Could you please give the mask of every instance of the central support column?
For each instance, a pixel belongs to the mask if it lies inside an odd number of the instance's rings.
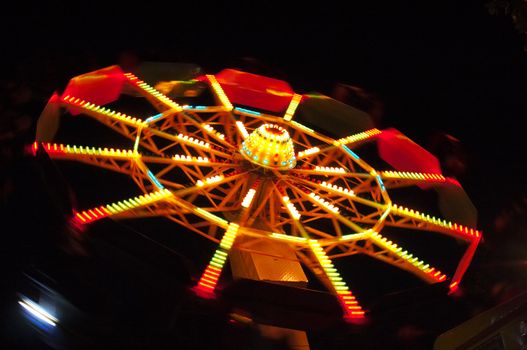
[[[301,286],[306,288],[308,280],[296,256],[295,252],[290,246],[285,243],[267,240],[261,240],[254,242],[249,242],[247,247],[251,252],[234,249],[230,252],[229,258],[234,279],[244,278],[263,281],[280,282],[290,283],[297,287]],[[309,350],[309,345],[306,332],[298,330],[259,324],[258,328],[262,336],[270,339],[279,340],[285,340],[291,349],[300,350]],[[244,246],[244,242],[242,240],[239,245]],[[273,257],[268,253],[272,251]]]

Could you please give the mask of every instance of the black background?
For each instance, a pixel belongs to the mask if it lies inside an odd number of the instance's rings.
[[[515,30],[510,18],[491,16],[483,4],[475,1],[453,1],[425,3],[394,3],[374,1],[362,5],[328,3],[313,5],[298,3],[295,7],[247,2],[209,5],[151,4],[98,5],[85,3],[56,6],[40,3],[3,10],[1,27],[5,76],[23,77],[28,80],[45,81],[48,89],[61,88],[71,76],[117,62],[119,52],[126,50],[136,51],[143,60],[196,62],[210,72],[237,65],[244,56],[260,60],[263,73],[286,80],[300,93],[315,90],[329,93],[336,82],[361,86],[378,94],[386,107],[382,127],[395,127],[425,146],[430,135],[437,131],[448,133],[461,140],[470,152],[469,180],[463,183],[486,218],[525,188],[522,174],[523,152],[522,141],[526,90],[527,58],[521,37]]]
[[[245,56],[258,59],[260,73],[288,81],[300,93],[316,90],[329,94],[337,82],[360,86],[376,93],[384,105],[385,112],[380,126],[397,128],[425,147],[436,132],[447,133],[459,139],[466,149],[468,171],[459,179],[479,211],[479,226],[488,237],[484,251],[495,251],[508,246],[497,243],[502,241],[512,245],[511,238],[525,233],[525,225],[519,227],[521,232],[495,232],[494,223],[501,213],[514,210],[526,197],[526,178],[524,170],[524,120],[527,107],[527,54],[523,49],[524,43],[509,17],[491,16],[483,3],[472,1],[394,2],[371,1],[360,5],[349,2],[344,5],[328,2],[290,5],[248,2],[241,3],[180,5],[176,2],[114,5],[87,3],[52,5],[47,2],[20,4],[2,11],[0,25],[2,52],[1,81],[24,80],[37,87],[43,96],[49,96],[54,89],[62,89],[72,76],[116,63],[120,53],[127,50],[137,53],[142,60],[195,62],[211,74],[227,67],[237,67]]]

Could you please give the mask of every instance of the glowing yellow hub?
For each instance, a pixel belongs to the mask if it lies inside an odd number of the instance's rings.
[[[255,164],[268,168],[272,168],[280,170],[285,170],[293,168],[296,164],[296,160],[295,156],[293,143],[288,132],[283,128],[275,124],[263,124],[252,132],[245,140],[241,146],[240,152],[246,159]]]

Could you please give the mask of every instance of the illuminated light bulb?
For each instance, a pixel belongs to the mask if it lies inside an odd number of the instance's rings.
[[[187,143],[188,143],[201,147],[206,148],[210,148],[210,144],[202,141],[181,133],[180,132],[177,136],[177,138]]]
[[[80,223],[83,224],[98,220],[108,216],[122,212],[151,203],[152,202],[162,200],[173,195],[169,190],[162,190],[145,195],[150,199],[149,201],[145,200],[145,196],[142,195],[134,198],[109,204],[105,206],[98,207],[83,211],[75,214],[74,218]]]
[[[323,172],[328,173],[346,173],[346,171],[344,168],[338,167],[331,167],[319,166],[315,166],[315,171]]]
[[[178,111],[182,110],[181,106],[180,106],[172,100],[149,85],[144,82],[140,80],[134,75],[130,73],[126,73],[125,76],[129,82],[138,87],[166,105],[175,110]]]
[[[293,116],[298,106],[302,99],[302,95],[296,94],[294,94],[284,116],[284,120],[289,121],[293,118]]]
[[[225,139],[225,135],[217,131],[211,126],[208,124],[202,124],[204,128],[208,133],[217,137],[223,140]]]
[[[335,143],[336,146],[343,145],[347,145],[347,144],[367,139],[371,137],[379,134],[383,132],[377,129],[370,129],[370,130],[339,139]]]
[[[85,110],[95,112],[117,120],[125,122],[134,126],[145,126],[148,124],[136,118],[132,118],[123,114],[121,114],[91,103],[87,103],[86,101],[82,101],[83,104],[80,107]],[[74,100],[73,101],[74,97],[70,97],[72,98],[62,100],[68,103],[77,104],[82,100],[78,99]]]
[[[83,222],[81,223],[85,223],[87,222],[86,217],[85,219],[82,215],[82,213],[76,213],[75,215],[77,219],[79,219]]]
[[[289,197],[285,196],[281,198],[282,199],[286,205],[286,207],[288,211],[293,218],[295,220],[299,220],[301,216],[294,204],[290,202]]]
[[[198,283],[198,287],[207,291],[212,292],[215,288],[223,268],[224,262],[218,263],[214,261],[216,257],[221,255],[220,253],[227,255],[219,249],[218,249],[207,267],[201,277]]]
[[[404,259],[420,270],[434,277],[434,279],[440,282],[447,278],[446,276],[439,271],[434,268],[430,268],[430,264],[425,264],[424,261],[420,260],[407,252],[408,251],[403,251],[400,247],[396,249],[397,245],[393,244],[390,246],[389,242],[384,241],[381,235],[376,234],[372,234],[372,238],[374,238],[377,243],[383,246],[387,247],[394,253],[400,257]]]
[[[239,225],[231,222],[227,228],[227,229],[221,241],[220,242],[220,247],[224,248],[224,249],[228,250],[231,248],[236,236],[239,229]]]
[[[179,162],[185,162],[204,163],[208,163],[209,161],[210,160],[206,157],[200,157],[202,156],[196,157],[185,155],[181,155],[177,154],[173,156],[172,159]]]
[[[323,199],[319,196],[312,192],[309,195],[310,197],[323,207],[335,213],[339,213],[339,208],[335,206],[327,201]]]
[[[383,177],[390,178],[413,179],[418,180],[438,182],[443,182],[447,180],[443,175],[439,174],[425,173],[407,172],[386,171],[381,172]]]
[[[354,297],[346,284],[342,279],[327,256],[325,252],[316,240],[307,240],[322,268],[329,278],[330,282],[337,294],[339,301],[346,313],[346,318],[364,318],[364,312]]]
[[[238,129],[242,135],[242,136],[245,140],[249,135],[249,134],[246,129],[244,125],[241,121],[236,121],[236,125]]]
[[[241,206],[248,209],[255,195],[256,191],[256,190],[251,188],[247,193],[242,202]]]
[[[285,234],[275,233],[271,233],[271,237],[283,240],[285,240],[300,243],[304,243],[308,240],[307,239],[303,237],[291,236]]]
[[[224,107],[225,107],[229,110],[233,110],[233,106],[224,92],[221,86],[217,80],[216,79],[214,75],[206,75],[206,76],[210,83],[216,95]]]
[[[293,120],[289,122],[291,123],[291,124],[308,133],[317,134],[314,130],[305,126],[304,125]]]
[[[316,153],[320,152],[320,149],[317,147],[313,147],[308,149],[307,149],[303,151],[298,152],[297,157],[299,159],[306,157],[310,155],[316,154]]]
[[[196,182],[196,186],[201,187],[215,183],[216,183],[224,179],[224,176],[222,175],[218,175],[207,178],[206,178],[203,180],[199,180]]]
[[[458,282],[456,281],[454,282],[452,282],[449,286],[449,287],[451,291],[455,291],[459,286],[458,287]]]
[[[395,204],[392,204],[392,210],[397,214],[403,214],[415,217],[424,220],[429,223],[435,225],[451,230],[455,232],[469,236],[475,236],[479,237],[480,232],[472,228],[469,228],[462,225],[458,225],[457,223],[453,223],[444,219],[439,219],[430,215],[421,213],[417,211],[406,209],[408,208],[399,207]]]

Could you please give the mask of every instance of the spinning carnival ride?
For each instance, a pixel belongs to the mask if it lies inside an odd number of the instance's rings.
[[[328,137],[296,121],[294,112],[310,97],[294,93],[285,82],[232,70],[196,78],[212,95],[217,103],[207,106],[180,104],[129,73],[124,73],[117,67],[111,67],[74,78],[61,96],[54,94],[49,105],[64,107],[73,115],[81,114],[94,119],[130,140],[128,149],[67,145],[38,140],[33,144],[33,152],[43,150],[55,159],[80,161],[130,176],[143,194],[138,196],[76,212],[72,220],[80,226],[109,217],[115,220],[163,216],[216,243],[218,247],[193,290],[202,296],[213,296],[225,263],[233,249],[243,250],[262,240],[278,241],[291,246],[300,261],[316,275],[327,289],[336,296],[348,321],[359,321],[365,317],[365,311],[331,261],[357,254],[364,254],[410,272],[428,283],[449,282],[451,291],[458,287],[482,236],[478,230],[401,206],[390,198],[390,189],[412,186],[423,188],[444,184],[459,186],[456,181],[441,175],[440,169],[429,172],[403,171],[394,163],[395,170],[377,170],[363,160],[356,149],[363,144],[401,138],[401,134],[372,128],[340,139]],[[390,226],[403,229],[436,232],[469,244],[451,278],[382,235],[383,229]],[[119,99],[123,90],[144,97],[159,113],[143,118],[133,117],[102,106]]]

